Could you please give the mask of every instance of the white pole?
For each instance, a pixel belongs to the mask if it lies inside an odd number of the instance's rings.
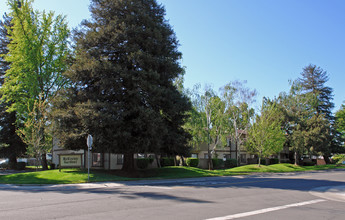
[[[92,145],[93,139],[91,135],[89,134],[87,138],[88,154],[88,182],[90,182],[90,150],[92,149]]]
[[[89,181],[90,177],[90,147],[88,147],[88,182],[90,182],[90,179]]]

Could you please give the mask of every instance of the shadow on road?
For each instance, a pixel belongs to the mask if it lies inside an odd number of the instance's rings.
[[[234,190],[240,188],[275,189],[301,191],[309,191],[314,188],[328,186],[338,186],[345,185],[345,181],[336,181],[319,178],[318,174],[332,173],[341,172],[345,174],[344,170],[325,171],[307,172],[291,174],[261,174],[236,177],[217,177],[201,178],[170,180],[142,181],[110,183],[102,183],[92,184],[92,188],[85,184],[41,186],[30,186],[0,185],[0,191],[12,191],[32,193],[53,192],[68,194],[82,193],[99,194],[117,195],[123,198],[127,199],[148,198],[154,200],[174,200],[183,202],[198,203],[213,203],[210,201],[193,199],[184,197],[173,196],[170,189],[183,188],[191,187],[206,190],[216,188],[233,188]],[[133,189],[139,187],[146,187],[139,192]]]

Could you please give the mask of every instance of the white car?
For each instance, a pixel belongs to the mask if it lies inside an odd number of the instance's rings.
[[[8,159],[0,159],[0,168],[3,168],[7,166],[9,161]]]

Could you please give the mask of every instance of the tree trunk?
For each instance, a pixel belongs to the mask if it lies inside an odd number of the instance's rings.
[[[297,166],[298,164],[297,159],[298,161],[297,156],[297,154],[296,150],[294,154],[295,164],[293,165]]]
[[[43,153],[41,156],[41,160],[42,170],[48,170],[48,165],[46,155],[46,153]]]
[[[331,162],[329,158],[330,155],[326,154],[323,155],[323,156],[326,164],[330,164]]]
[[[135,169],[135,167],[134,162],[135,162],[134,158],[134,154],[132,153],[127,153],[125,154],[124,155],[124,160],[122,170],[128,172],[134,171]]]
[[[9,166],[9,169],[17,169],[17,158],[15,153],[11,153],[9,156],[9,164],[8,162]]]
[[[158,169],[159,168],[161,168],[160,160],[157,153],[156,152],[155,157]]]
[[[182,164],[182,166],[186,166],[186,164],[185,160],[183,156],[181,156]]]
[[[209,170],[213,170],[213,166],[212,159],[209,147],[210,147],[208,144],[208,166]]]

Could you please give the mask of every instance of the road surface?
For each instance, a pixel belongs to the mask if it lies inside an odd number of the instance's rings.
[[[195,220],[203,219],[212,220],[239,219],[261,219],[268,220],[301,219],[305,220],[328,219],[345,219],[345,170],[332,170],[330,171],[321,171],[281,174],[260,174],[245,176],[186,179],[174,180],[142,181],[131,182],[38,186],[28,186],[0,185],[0,219],[119,219],[123,220],[132,219],[166,220],[173,219],[186,220],[190,219]]]

